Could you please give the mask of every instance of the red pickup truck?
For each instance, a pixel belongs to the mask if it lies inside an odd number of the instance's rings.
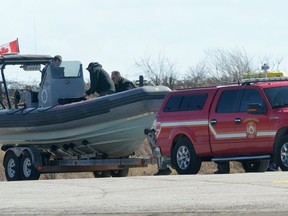
[[[288,80],[283,78],[265,79],[261,79],[245,80],[241,83],[232,85],[172,91],[167,94],[159,111],[155,123],[155,141],[160,150],[161,156],[161,167],[172,166],[180,174],[196,174],[200,169],[202,161],[213,161],[217,162],[226,161],[240,161],[243,167],[246,172],[262,172],[266,171],[269,160],[273,159],[283,171],[288,171]]]

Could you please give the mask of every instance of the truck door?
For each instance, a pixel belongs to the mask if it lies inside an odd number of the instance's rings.
[[[239,133],[235,133],[235,126],[238,122],[238,116],[236,115],[239,109],[240,102],[243,91],[238,85],[237,87],[225,88],[219,89],[217,94],[211,107],[210,115],[209,120],[210,140],[211,148],[213,155],[217,156],[221,156],[223,154],[227,155],[231,154],[232,155],[240,151],[238,144],[239,144],[239,141],[244,134]]]
[[[248,104],[260,104],[263,108],[267,110],[267,106],[260,91],[256,88],[250,87],[243,87],[242,89],[238,87],[238,89],[221,89],[218,94],[214,104],[212,105],[209,123],[211,148],[214,155],[216,156],[227,155],[225,156],[231,155],[256,154],[260,152],[271,152],[273,135],[271,137],[271,121],[267,113],[257,114],[248,114]]]
[[[243,134],[243,137],[239,138],[239,142],[238,146],[240,153],[242,152],[246,154],[254,154],[266,152],[272,152],[272,146],[274,135],[271,129],[271,122],[276,120],[270,119],[270,115],[267,114],[267,106],[261,93],[258,88],[251,87],[246,89],[245,89],[241,99],[240,107],[239,112],[234,116],[237,116],[237,120],[235,123],[235,134]],[[248,104],[260,104],[265,112],[256,114],[250,114],[246,111],[248,111]]]

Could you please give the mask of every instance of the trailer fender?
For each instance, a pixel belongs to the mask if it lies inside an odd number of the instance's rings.
[[[32,163],[35,168],[40,171],[39,168],[41,169],[42,167],[42,158],[40,152],[36,148],[32,147],[12,147],[7,150],[4,157],[3,164],[4,165],[5,158],[8,152],[13,152],[18,158],[22,155],[24,151],[28,151],[30,154],[32,159]]]

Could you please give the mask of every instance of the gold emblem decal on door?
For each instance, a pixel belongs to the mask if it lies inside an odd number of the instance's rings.
[[[246,125],[246,132],[247,138],[256,138],[257,134],[256,122],[259,122],[259,120],[254,118],[247,118],[249,119],[245,119],[244,122]]]

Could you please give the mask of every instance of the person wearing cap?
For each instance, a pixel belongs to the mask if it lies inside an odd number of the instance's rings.
[[[116,92],[120,92],[135,88],[135,86],[132,82],[127,79],[126,79],[123,77],[121,75],[119,71],[112,71],[111,74],[111,78],[114,83]]]
[[[62,57],[59,55],[58,55],[54,56],[54,58],[52,60],[53,65],[57,67],[59,67],[60,66],[62,61]]]
[[[46,73],[46,72],[48,65],[52,65],[54,67],[59,67],[61,65],[62,61],[62,57],[59,55],[55,55],[49,64],[46,65],[41,72],[42,73],[41,76],[41,81],[39,85],[41,86],[45,77]]]
[[[91,62],[86,69],[89,71],[90,75],[90,87],[85,93],[87,94],[84,96],[89,95],[90,95],[96,92],[97,92],[99,96],[102,96],[115,93],[115,87],[113,82],[111,78],[107,72],[103,69],[102,70],[102,65],[97,62]]]

